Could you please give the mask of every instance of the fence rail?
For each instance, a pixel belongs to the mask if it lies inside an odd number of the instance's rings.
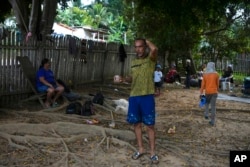
[[[220,62],[221,61],[217,61],[217,68],[219,71],[223,71],[227,66],[227,65],[232,64],[233,66],[234,73],[239,73],[247,75],[250,75],[250,54],[238,54],[236,57],[235,61],[236,62],[232,63],[233,62],[226,59],[224,59]]]
[[[104,81],[105,79],[109,79],[118,74],[126,76],[129,72],[131,60],[134,56],[133,46],[124,45],[127,56],[124,62],[120,61],[119,44],[98,42],[87,40],[81,40],[72,36],[58,37],[50,37],[44,42],[32,40],[27,42],[20,41],[15,32],[10,32],[5,39],[0,40],[0,106],[10,105],[14,102],[16,102],[30,95],[31,90],[16,58],[18,56],[28,56],[34,67],[38,69],[43,58],[49,58],[51,62],[51,67],[54,72],[56,77],[61,79],[67,83],[75,86],[76,87],[81,85],[84,83],[92,81]],[[233,67],[235,72],[241,72],[250,75],[250,55],[243,54],[237,56],[236,62]],[[162,65],[166,64],[165,57],[164,55],[159,55],[158,60]],[[224,67],[229,63],[226,59],[221,62],[217,63],[217,67]]]
[[[106,43],[82,40],[71,36],[59,37],[51,37],[44,43],[39,42],[41,41],[17,42],[15,32],[11,32],[6,38],[0,41],[0,106],[10,105],[11,103],[16,102],[23,98],[28,96],[31,92],[31,90],[24,75],[22,70],[21,70],[19,62],[15,61],[17,56],[28,56],[34,67],[38,69],[43,58],[49,58],[51,62],[51,69],[53,70],[56,77],[61,79],[67,83],[76,86],[86,82],[100,80],[98,81],[103,81],[108,78],[110,78],[117,74],[122,74],[127,75],[130,64],[130,60],[134,54],[131,46],[124,45],[127,55],[127,59],[123,62],[120,61],[119,48],[120,44],[110,43]]]

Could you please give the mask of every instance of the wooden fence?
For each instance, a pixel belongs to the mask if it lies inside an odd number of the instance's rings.
[[[233,68],[234,73],[238,73],[243,74],[247,76],[249,76],[250,74],[250,54],[238,54],[235,59],[235,62],[229,61],[231,60],[224,59],[220,62],[221,61],[217,61],[217,70],[222,71],[230,64],[234,67]]]
[[[24,42],[20,40],[19,35],[14,32],[10,32],[5,39],[0,40],[0,106],[7,106],[17,102],[21,99],[28,97],[32,92],[22,71],[19,64],[16,60],[16,56],[28,56],[35,68],[38,69],[43,58],[49,58],[52,62],[51,67],[54,72],[56,77],[61,79],[68,84],[72,84],[76,87],[83,85],[84,83],[98,81],[103,82],[107,79],[111,79],[115,75],[119,74],[124,76],[128,75],[131,60],[134,56],[134,50],[133,46],[124,45],[127,56],[124,62],[120,62],[119,49],[120,44],[98,42],[83,40],[69,36],[62,37],[58,36],[50,37],[43,43],[39,41],[32,41]],[[242,72],[250,76],[250,55],[244,54],[246,55],[239,55],[236,60],[236,64],[234,64],[234,72]],[[167,64],[164,55],[158,55],[158,61],[165,69],[164,65]],[[216,67],[224,67],[229,63],[226,59],[221,62]]]
[[[51,61],[51,69],[53,70],[56,77],[61,79],[67,83],[72,84],[76,87],[84,83],[92,81],[104,81],[111,78],[117,74],[127,75],[129,71],[130,59],[134,56],[134,52],[131,46],[124,45],[127,56],[124,63],[120,61],[119,50],[119,44],[98,42],[82,40],[70,36],[60,37],[51,37],[44,43],[32,41],[24,42],[19,41],[15,32],[11,32],[6,38],[0,41],[0,56],[1,54],[0,63],[0,106],[9,105],[20,100],[21,99],[26,97],[32,93],[30,88],[18,62],[16,60],[16,56],[28,56],[34,67],[38,69],[43,58],[49,58]]]
[[[239,73],[243,73],[247,75],[248,76],[250,76],[250,54],[239,54],[238,56],[237,54],[236,60],[236,64],[232,66],[234,66],[234,70],[237,74],[237,72]]]

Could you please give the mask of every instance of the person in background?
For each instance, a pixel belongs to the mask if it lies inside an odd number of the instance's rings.
[[[39,93],[40,92],[47,92],[47,98],[46,96],[45,106],[46,108],[53,107],[57,107],[58,105],[58,103],[56,101],[61,95],[64,91],[64,87],[58,83],[55,79],[54,75],[51,69],[50,68],[50,63],[49,59],[45,58],[44,58],[41,63],[39,70],[37,71],[36,78],[36,87]]]
[[[210,62],[207,64],[206,71],[203,75],[203,78],[200,90],[200,97],[205,94],[206,99],[205,110],[204,115],[205,119],[210,119],[209,124],[213,126],[215,125],[216,113],[216,102],[218,94],[219,88],[219,75],[216,71],[215,68],[215,64],[214,62]],[[209,107],[211,104],[211,114],[209,117]]]
[[[205,73],[206,69],[206,64],[204,63],[200,68],[200,72],[199,70],[197,77],[198,75],[198,83],[199,89],[201,87],[201,83],[203,79],[203,73]]]
[[[134,130],[137,142],[138,147],[138,151],[137,151],[132,155],[132,159],[136,160],[140,158],[145,152],[143,145],[142,134],[142,124],[146,125],[147,132],[149,141],[150,152],[150,156],[151,162],[156,164],[160,161],[155,151],[155,127],[154,129],[155,121],[155,116],[156,112],[155,111],[154,86],[154,82],[153,78],[157,56],[158,49],[153,43],[148,40],[143,39],[139,38],[135,40],[134,45],[136,54],[136,58],[131,62],[131,79],[132,83],[131,84],[131,90],[129,100],[129,105],[127,117],[127,122],[134,125]]]
[[[234,82],[233,76],[233,72],[232,65],[228,65],[226,70],[224,70],[224,72],[221,78],[220,79],[220,86],[222,82],[230,82],[231,86],[230,90],[233,86]]]
[[[176,82],[177,79],[180,84],[181,82],[181,78],[179,74],[176,69],[176,67],[173,63],[173,65],[171,65],[171,68],[168,73],[166,79],[166,81],[171,83]]]
[[[190,89],[190,85],[191,75],[191,60],[189,59],[186,60],[185,75],[186,75],[185,86],[184,88],[186,89]]]
[[[162,84],[162,79],[163,75],[161,70],[161,68],[162,70],[161,65],[158,64],[156,67],[156,70],[154,72],[154,77],[155,91],[155,96],[159,96],[160,95],[160,91]]]

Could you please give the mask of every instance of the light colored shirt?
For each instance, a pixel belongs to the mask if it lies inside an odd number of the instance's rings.
[[[161,82],[161,80],[163,76],[162,72],[160,71],[156,71],[158,70],[154,71],[154,82]]]

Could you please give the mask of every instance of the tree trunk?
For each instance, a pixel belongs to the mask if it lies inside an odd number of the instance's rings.
[[[23,36],[25,36],[29,33],[30,37],[32,36],[35,40],[45,40],[46,35],[51,34],[51,32],[56,14],[57,4],[57,0],[32,0],[31,9],[29,8],[30,4],[25,0],[9,0],[9,1],[12,6],[15,15],[17,20],[17,23],[18,27],[22,33]],[[37,34],[37,38],[34,38],[36,36]],[[43,5],[43,10],[42,7],[42,3]],[[29,15],[30,12],[30,17]]]
[[[13,9],[14,14],[16,18],[17,26],[20,30],[23,36],[27,34],[28,32],[28,25],[27,27],[29,20],[28,11],[29,11],[27,2],[25,2],[22,0],[9,0],[9,2],[11,5]]]
[[[41,34],[44,36],[48,35],[46,34],[51,34],[51,32],[53,25],[56,14],[57,4],[57,0],[44,0],[43,14],[42,16],[40,31],[41,29]]]
[[[32,0],[32,4],[31,13],[29,24],[29,32],[33,33],[31,34],[36,34],[39,39],[40,34],[39,36],[40,33],[39,30],[39,22],[41,19],[41,2],[42,4],[41,0]]]

